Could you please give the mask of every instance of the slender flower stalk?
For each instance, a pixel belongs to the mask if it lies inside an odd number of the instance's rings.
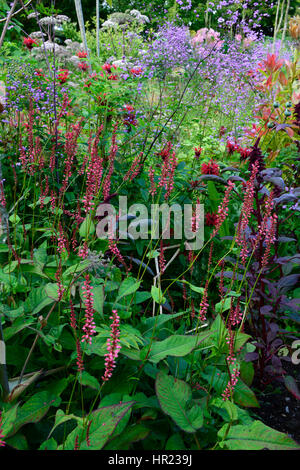
[[[119,352],[121,348],[120,341],[119,336],[120,338],[120,329],[119,331],[120,323],[120,319],[118,315],[117,310],[112,310],[112,316],[109,318],[113,321],[111,325],[111,332],[110,337],[107,341],[107,352],[105,355],[105,371],[103,377],[102,375],[102,380],[105,382],[111,378],[113,370],[116,366],[116,360],[118,356]]]
[[[83,292],[84,301],[85,309],[85,323],[82,329],[83,329],[84,333],[82,337],[81,342],[85,342],[91,345],[92,341],[92,337],[95,333],[94,310],[93,305],[94,301],[93,292],[92,293],[93,288],[90,282],[90,278],[89,274],[86,274],[84,283],[82,288]]]
[[[212,239],[218,232],[226,218],[227,218],[229,210],[228,207],[230,194],[232,190],[234,187],[234,183],[230,181],[228,181],[228,186],[225,192],[224,198],[218,209],[217,214],[217,219],[215,227],[211,235]]]

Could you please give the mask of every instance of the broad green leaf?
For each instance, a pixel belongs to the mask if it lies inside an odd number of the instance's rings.
[[[17,404],[7,410],[2,411],[2,427],[1,429],[4,436],[4,437],[8,436],[12,428],[15,421],[19,404]]]
[[[253,421],[252,425],[239,425],[230,427],[228,434],[226,435],[228,425],[223,426],[217,435],[222,439],[226,438],[221,445],[224,446],[231,450],[260,450],[264,449],[275,450],[300,450],[300,445],[297,443],[287,435],[271,428],[259,421]]]
[[[93,286],[93,292],[94,300],[93,307],[96,312],[100,314],[101,317],[103,317],[103,313],[104,297],[104,287],[101,285],[97,285],[99,286]]]
[[[127,296],[136,292],[140,285],[141,281],[136,281],[132,278],[126,278],[122,283],[119,288],[117,297],[116,302],[117,302],[123,297]]]
[[[22,406],[18,408],[17,415],[12,427],[9,433],[9,436],[14,434],[23,426],[28,423],[35,423],[41,420],[48,411],[51,406],[58,406],[62,400],[57,396],[53,395],[46,391],[42,391],[34,395]]]
[[[73,414],[70,414],[66,415],[63,410],[59,409],[58,409],[56,413],[54,426],[49,434],[49,438],[51,435],[58,426],[65,422],[69,421],[73,419],[80,423],[82,422],[82,418],[78,417]]]
[[[133,402],[122,403],[101,408],[93,412],[90,416],[89,422],[91,422],[89,430],[89,444],[86,439],[87,430],[80,425],[75,428],[67,437],[64,448],[66,450],[74,450],[76,436],[78,436],[80,450],[101,450],[113,433],[117,425],[132,406],[135,403]],[[60,446],[58,450],[62,450],[63,446]]]
[[[82,223],[79,230],[79,233],[82,238],[86,238],[89,236],[94,234],[95,232],[95,226],[90,216],[87,216]]]
[[[169,336],[168,338],[162,341],[154,341],[152,345],[150,353],[148,359],[152,362],[157,363],[168,356],[172,356],[181,357],[187,355],[203,341],[209,337],[211,333],[207,332],[205,333],[201,333],[196,336],[174,335]]]
[[[190,408],[189,406],[192,398],[192,392],[190,386],[183,381],[168,375],[161,371],[157,374],[156,383],[156,393],[162,410],[173,419],[176,424],[184,431],[189,433],[193,433],[203,425],[203,412],[199,405],[195,404]]]
[[[151,431],[147,427],[141,424],[136,424],[125,429],[122,434],[113,439],[105,446],[104,450],[129,450],[131,444],[138,441],[145,439]]]
[[[81,385],[90,387],[91,388],[99,391],[100,385],[98,381],[98,380],[87,372],[85,371],[83,371],[79,376],[79,378],[78,379],[81,384]]]
[[[162,304],[166,302],[166,300],[162,293],[161,289],[155,286],[152,286],[151,290],[151,294],[154,301],[158,304]]]
[[[165,450],[175,450],[173,451],[182,450],[186,450],[186,448],[181,436],[180,435],[178,432],[177,434],[173,434],[168,440],[165,447]]]
[[[50,438],[42,443],[42,444],[39,448],[39,450],[50,450],[48,451],[54,450],[52,451],[57,450],[57,442],[53,439],[55,438]]]

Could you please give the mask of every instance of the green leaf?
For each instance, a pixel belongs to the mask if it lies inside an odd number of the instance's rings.
[[[158,304],[162,304],[166,302],[166,300],[163,296],[161,289],[155,286],[152,286],[151,290],[151,294],[154,301]]]
[[[242,380],[250,387],[253,381],[254,375],[254,367],[252,362],[248,362],[242,361],[240,367],[240,375]]]
[[[180,435],[179,433],[175,433],[177,434],[173,434],[168,440],[165,447],[165,450],[175,450],[173,451],[182,450],[186,450],[186,448],[181,436]]]
[[[39,450],[49,450],[49,451],[53,450],[57,450],[57,442],[53,439],[55,438],[50,438],[42,443],[42,444],[39,448]]]
[[[90,216],[87,216],[82,223],[79,230],[79,233],[82,238],[86,238],[90,235],[93,235],[95,232],[95,226]]]
[[[56,396],[51,394],[47,391],[42,391],[32,396],[23,406],[18,408],[17,415],[12,427],[9,433],[9,436],[14,434],[23,426],[28,423],[35,423],[41,420],[48,411],[51,406],[58,406],[62,400]]]
[[[89,420],[91,422],[89,430],[89,446],[86,440],[86,428],[83,429],[82,425],[77,426],[67,437],[64,448],[66,450],[74,450],[76,436],[77,437],[78,435],[80,450],[101,450],[113,433],[117,425],[132,406],[133,406],[134,402],[122,403],[101,408],[92,413]],[[58,450],[62,449],[61,445]]]
[[[216,398],[211,401],[210,405],[217,407],[220,415],[222,416],[225,421],[231,422],[238,421],[239,416],[238,415],[238,408],[235,404],[228,400],[224,401],[224,400],[220,398]]]
[[[225,439],[221,446],[225,445],[229,450],[260,450],[264,449],[275,450],[293,450],[297,449],[300,450],[300,445],[295,442],[295,441],[285,434],[275,430],[258,421],[253,421],[252,425],[239,425],[230,427],[228,434],[226,435],[228,425],[223,426],[217,435],[222,439]]]
[[[84,370],[79,376],[79,378],[78,379],[82,386],[87,386],[93,389],[98,390],[100,389],[100,385],[97,379]]]
[[[154,363],[157,363],[168,356],[182,357],[188,354],[195,348],[203,341],[209,337],[211,333],[201,333],[196,336],[174,335],[169,336],[168,338],[162,341],[153,342],[150,353],[148,357],[149,360]]]
[[[126,278],[122,283],[119,288],[118,293],[116,300],[117,303],[121,298],[129,295],[135,292],[136,292],[140,285],[141,281],[136,281],[132,278]]]
[[[66,415],[63,410],[59,409],[58,409],[56,413],[54,425],[49,434],[49,438],[51,435],[58,426],[65,422],[69,421],[73,419],[80,423],[82,422],[82,418],[78,417],[73,414],[70,414]]]
[[[161,371],[157,374],[156,383],[156,393],[162,410],[173,419],[176,424],[184,431],[190,433],[196,432],[203,424],[203,412],[199,405],[195,404],[190,409],[189,406],[192,396],[192,392],[190,386],[183,381],[168,375]]]
[[[8,436],[10,432],[14,422],[16,418],[18,408],[19,404],[16,404],[16,405],[12,407],[7,410],[2,411],[2,427],[1,429],[4,436],[4,437]]]
[[[224,312],[230,309],[231,303],[231,298],[228,297],[224,299],[226,300],[220,302],[215,305],[215,309],[218,314],[222,312]]]
[[[300,400],[300,393],[299,389],[295,380],[292,376],[286,376],[284,379],[284,383],[287,389],[296,399]]]
[[[103,317],[104,294],[104,286],[100,285],[96,286],[93,286],[93,292],[94,300],[93,307],[96,312],[100,314],[101,317]]]
[[[142,440],[146,438],[150,432],[148,428],[141,424],[137,424],[130,427],[127,427],[123,433],[111,441],[105,446],[104,450],[128,450],[131,444],[138,441]]]

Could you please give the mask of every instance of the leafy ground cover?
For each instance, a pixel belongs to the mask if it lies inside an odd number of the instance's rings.
[[[0,162],[0,385],[1,389],[0,445],[5,449],[34,450],[227,450],[299,449],[299,273],[299,163],[300,105],[299,82],[299,17],[289,18],[290,2],[270,3],[268,11],[274,15],[274,28],[263,33],[268,16],[264,2],[243,2],[203,2],[194,8],[191,2],[165,3],[165,11],[140,4],[129,10],[116,1],[102,18],[99,11],[84,24],[86,10],[75,0],[78,24],[46,2],[31,2],[29,6],[3,5],[4,19],[1,39]]]

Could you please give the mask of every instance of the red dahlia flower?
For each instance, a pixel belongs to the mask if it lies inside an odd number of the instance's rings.
[[[212,158],[207,164],[205,163],[202,164],[201,169],[201,173],[202,175],[206,174],[210,175],[214,175],[218,176],[220,172],[220,170],[218,165]]]
[[[208,226],[216,226],[217,220],[218,220],[218,216],[217,213],[208,213],[206,214],[205,215],[205,224]]]
[[[236,141],[234,143],[229,141],[227,141],[227,145],[226,146],[227,150],[230,155],[234,153],[234,152],[239,150],[239,147]]]
[[[23,45],[28,49],[30,50],[35,46],[33,45],[37,45],[37,43],[30,37],[24,37],[23,41]]]
[[[138,67],[140,68],[132,68],[130,71],[131,74],[135,76],[138,76],[142,74],[142,68]]]
[[[86,71],[88,70],[89,66],[86,62],[81,62],[78,64],[78,68],[85,72]]]
[[[109,74],[113,73],[112,72],[112,68],[116,69],[116,66],[108,63],[105,63],[102,67],[102,69],[108,73]]]
[[[59,73],[57,77],[58,81],[62,84],[66,82],[69,77],[69,70],[67,69],[61,69],[60,68]]]
[[[201,154],[203,149],[200,147],[196,148],[198,147],[194,148],[195,156],[196,159],[198,160]]]
[[[108,80],[115,80],[115,82],[118,78],[118,76],[114,74],[111,74],[107,76]]]
[[[88,53],[84,51],[78,51],[77,54],[78,57],[81,58],[86,58],[88,57]]]

